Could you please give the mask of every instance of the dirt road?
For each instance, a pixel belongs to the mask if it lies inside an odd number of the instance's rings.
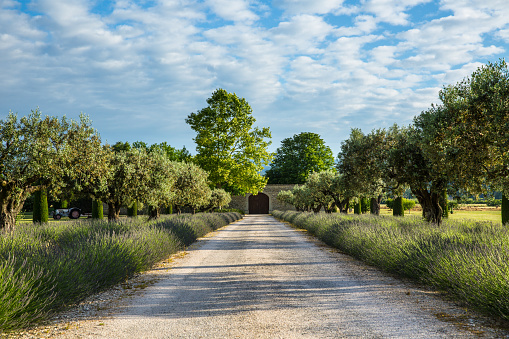
[[[465,320],[465,311],[438,300],[429,292],[416,288],[383,274],[352,259],[318,244],[306,235],[268,216],[248,215],[244,219],[222,229],[214,236],[202,240],[190,249],[188,254],[176,260],[170,268],[164,270],[162,279],[144,291],[143,295],[133,298],[125,309],[118,310],[114,316],[95,321],[95,326],[85,326],[74,332],[67,332],[66,336],[104,338],[336,338],[351,337],[374,338],[441,338],[474,337],[484,333],[474,326],[460,327],[454,319]]]

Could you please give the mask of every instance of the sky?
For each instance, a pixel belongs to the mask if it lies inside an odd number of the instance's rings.
[[[272,135],[271,151],[275,151],[283,139],[304,132],[318,133],[337,156],[341,142],[349,137],[351,128],[360,128],[365,134],[376,128],[411,124],[414,117],[438,102],[438,92],[445,86],[460,81],[484,64],[505,58],[509,45],[509,3],[505,0],[268,0],[126,0],[110,1],[88,0],[42,0],[26,1],[0,0],[0,119],[4,119],[10,111],[24,117],[37,108],[45,115],[78,119],[80,113],[88,114],[104,143],[145,141],[148,145],[165,141],[177,148],[185,147],[193,153],[195,132],[185,123],[186,116],[207,106],[206,101],[216,89],[222,88],[246,99],[252,108],[257,127],[270,127]]]

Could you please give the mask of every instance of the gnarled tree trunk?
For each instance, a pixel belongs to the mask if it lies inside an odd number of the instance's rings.
[[[120,212],[120,208],[121,208],[120,204],[108,202],[108,221],[115,221],[119,219]]]
[[[160,216],[159,211],[159,207],[149,206],[149,220],[155,220],[159,218]]]
[[[428,190],[422,189],[412,190],[413,193],[417,198],[423,210],[423,218],[429,222],[434,223],[440,225],[442,222],[442,216],[443,210],[440,204],[441,193],[432,192],[428,192]]]
[[[380,207],[382,196],[383,195],[379,195],[379,196],[375,198],[371,198],[370,207],[370,212],[371,214],[379,216],[380,214]]]

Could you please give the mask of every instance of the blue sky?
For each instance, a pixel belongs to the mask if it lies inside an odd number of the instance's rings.
[[[375,128],[410,124],[414,116],[438,101],[438,92],[444,85],[456,83],[483,64],[505,58],[509,44],[509,5],[506,0],[276,0],[272,1],[252,0],[149,0],[145,1],[51,0],[24,1],[0,0],[0,119],[12,111],[22,116],[39,106],[43,114],[76,118],[82,112],[90,116],[105,143],[144,141],[150,144],[165,141],[175,147],[185,146],[194,153],[194,133],[184,121],[188,114],[206,106],[206,100],[216,88],[222,88],[248,99],[259,127],[271,127],[273,152],[282,140],[302,132],[319,133],[336,155],[343,140],[348,138],[351,128],[360,128],[366,133]]]

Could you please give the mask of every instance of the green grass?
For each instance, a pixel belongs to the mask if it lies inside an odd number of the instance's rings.
[[[489,209],[476,211],[474,210],[454,210],[452,214],[449,214],[449,220],[461,220],[484,221],[488,221],[497,223],[501,223],[501,211],[496,209],[490,210]],[[405,217],[409,216],[418,217],[422,215],[421,211],[405,211]],[[392,210],[383,208],[380,212],[380,215],[392,216]]]
[[[491,316],[509,320],[509,228],[503,226],[499,223],[484,222],[468,220],[446,220],[439,226],[427,223],[417,218],[404,218],[388,216],[353,215],[300,213],[291,211],[284,212],[274,211],[273,216],[307,230],[328,244],[371,265],[376,266],[388,272],[413,279],[419,282],[433,286],[462,302]]]
[[[209,232],[241,218],[239,213],[209,214],[169,216],[156,221],[148,222],[143,218],[126,218],[116,222],[82,219],[74,221],[63,221],[44,224],[20,223],[12,233],[0,232],[0,332],[22,328],[47,319],[51,314],[80,301],[88,296],[125,280],[134,274],[148,269],[160,261]]]

